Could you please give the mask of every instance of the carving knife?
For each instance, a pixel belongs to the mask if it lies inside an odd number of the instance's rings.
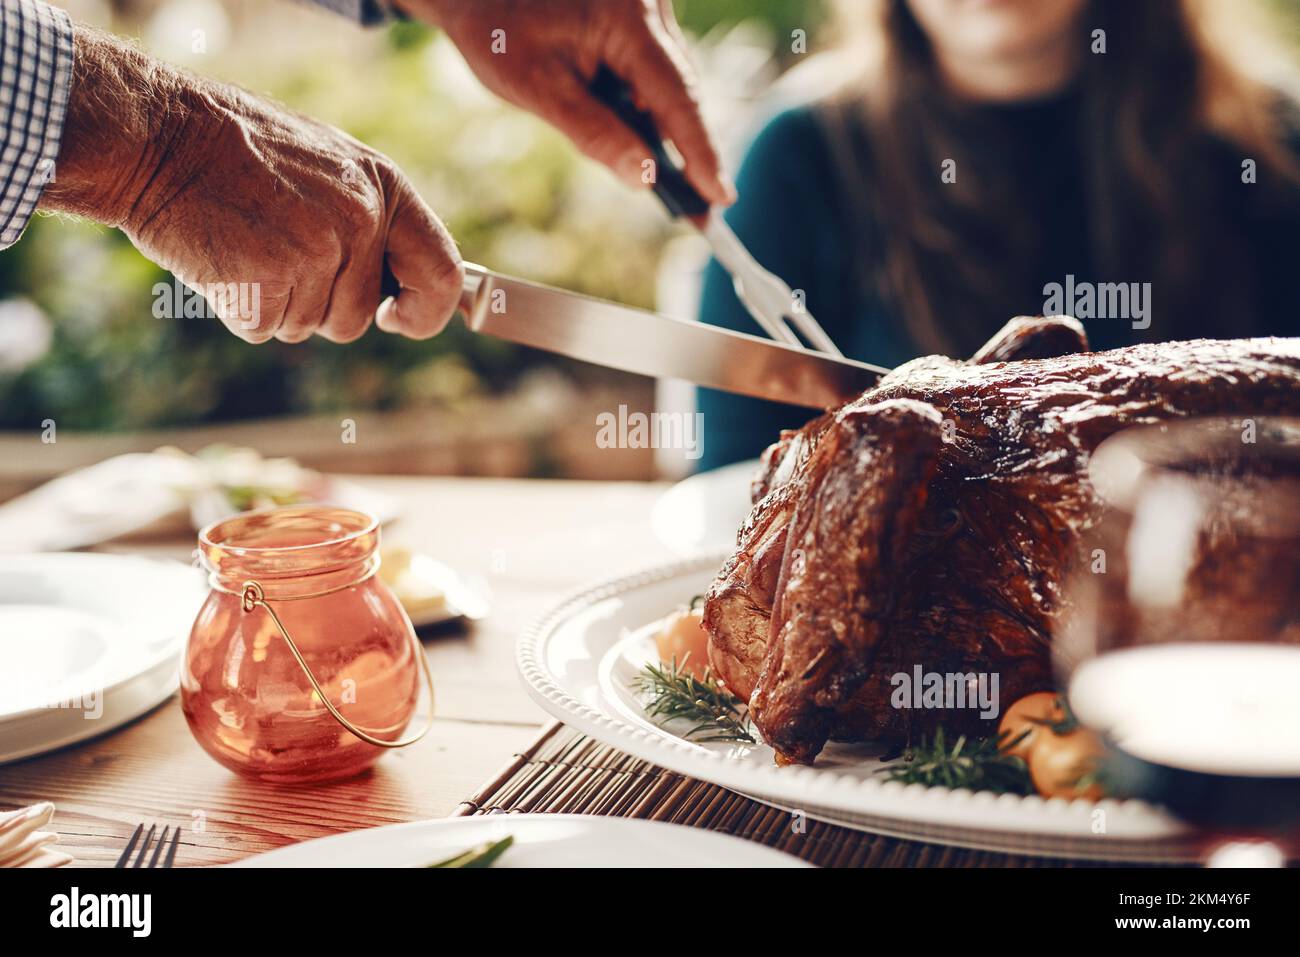
[[[611,368],[653,377],[682,379],[705,387],[821,410],[844,403],[874,385],[888,369],[692,321],[685,320],[512,277],[466,261],[460,308],[468,327],[475,332]],[[400,294],[401,286],[385,263],[382,289],[385,296]]]
[[[602,300],[497,273],[467,262],[460,306],[470,330],[599,365],[653,377],[683,379],[701,386],[820,410],[844,403],[875,384],[889,369],[843,358],[810,315],[790,315],[793,298],[789,287],[757,264],[718,215],[688,182],[658,134],[653,119],[635,106],[623,81],[603,66],[592,85],[592,92],[645,141],[656,162],[655,193],[672,215],[690,218],[709,239],[720,262],[734,275],[738,295],[775,341]],[[807,350],[783,319],[791,320],[820,351]],[[383,286],[385,295],[395,295],[401,288],[386,267]]]
[[[711,388],[813,408],[826,408],[843,403],[875,384],[886,369],[712,326],[671,317],[495,273],[468,262],[461,304],[467,325],[476,332],[620,370],[656,377],[684,379]]]

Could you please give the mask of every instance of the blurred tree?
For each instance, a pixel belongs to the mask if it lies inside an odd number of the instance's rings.
[[[157,55],[267,94],[338,125],[394,157],[449,226],[467,259],[585,293],[648,306],[653,301],[656,258],[673,227],[649,195],[630,195],[613,177],[577,156],[564,138],[540,122],[501,104],[480,89],[446,39],[418,24],[402,23],[368,34],[325,12],[288,3],[233,0],[214,11],[228,37],[199,52],[193,49],[188,19],[174,16],[181,3],[111,0],[114,30],[143,37]],[[300,345],[248,345],[228,334],[215,320],[154,318],[154,287],[172,278],[142,258],[122,234],[92,225],[38,215],[21,242],[0,255],[0,299],[28,299],[49,319],[47,351],[23,368],[0,368],[0,428],[29,428],[47,417],[70,429],[138,429],[304,412],[453,403],[474,393],[507,389],[531,366],[560,360],[467,333],[459,324],[428,342],[412,342],[373,331],[347,347],[316,339]],[[683,0],[678,5],[687,30],[697,34],[754,17],[768,24],[784,50],[791,29],[814,30],[823,4],[807,0]],[[573,374],[599,375],[591,369],[560,363]]]
[[[768,26],[773,32],[775,44],[773,52],[780,62],[791,60],[791,38],[794,30],[804,30],[807,42],[811,45],[828,13],[828,0],[674,0],[674,8],[684,29],[694,34],[703,34],[720,26],[732,26],[743,21],[758,21]]]

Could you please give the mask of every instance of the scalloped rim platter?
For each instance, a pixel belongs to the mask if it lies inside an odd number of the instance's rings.
[[[874,772],[880,766],[870,746],[830,744],[814,767],[777,767],[766,744],[693,743],[649,721],[629,688],[629,679],[651,652],[654,624],[709,586],[726,555],[709,554],[600,582],[569,597],[529,626],[517,645],[517,664],[530,695],[550,714],[587,735],[662,767],[740,792],[761,801],[817,819],[895,837],[1017,854],[1098,859],[1171,862],[1200,860],[1204,849],[1194,832],[1159,809],[1141,801],[1070,801],[890,783]]]

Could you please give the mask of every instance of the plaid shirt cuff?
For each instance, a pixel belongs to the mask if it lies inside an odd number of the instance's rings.
[[[394,18],[401,18],[401,13],[397,11],[389,0],[315,0],[316,3],[366,26],[378,25]]]
[[[53,179],[71,83],[73,56],[73,32],[66,13],[36,0],[0,0],[0,136],[4,137],[0,155],[0,250],[16,243],[35,210],[45,184]]]

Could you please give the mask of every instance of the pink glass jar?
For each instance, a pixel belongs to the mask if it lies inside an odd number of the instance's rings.
[[[192,732],[204,749],[222,764],[242,774],[277,783],[318,782],[352,776],[373,764],[387,746],[403,746],[417,739],[399,740],[418,706],[421,667],[428,678],[427,663],[408,618],[395,597],[377,578],[379,535],[378,521],[363,513],[327,506],[297,506],[243,514],[209,526],[199,534],[199,553],[213,587],[192,628],[181,670],[181,703]]]

